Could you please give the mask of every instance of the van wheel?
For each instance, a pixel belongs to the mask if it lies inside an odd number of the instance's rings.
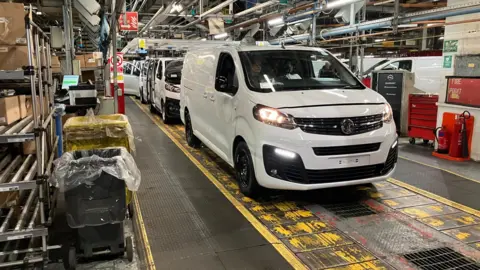
[[[187,144],[191,147],[195,148],[199,148],[201,144],[201,142],[194,134],[193,129],[188,111],[185,114],[185,132]]]
[[[240,190],[244,195],[252,198],[256,198],[261,194],[262,188],[258,183],[256,179],[255,174],[252,157],[250,152],[246,143],[242,141],[237,146],[235,150],[234,162],[236,177]]]
[[[164,101],[161,102],[161,107],[162,119],[164,123],[164,124],[168,124],[172,121],[169,120],[171,120],[168,116],[166,112],[166,107]]]

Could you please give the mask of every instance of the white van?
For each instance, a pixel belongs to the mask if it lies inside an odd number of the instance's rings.
[[[159,84],[161,84],[164,77],[164,73],[166,65],[177,58],[157,58],[152,60],[150,67],[148,72],[147,70],[147,90],[149,98],[148,101],[150,104],[150,110],[155,113],[160,111],[160,107],[157,108],[154,103],[155,99],[154,94],[155,96],[155,90]]]
[[[150,63],[154,60],[152,59],[149,59],[145,60],[142,66],[140,75],[139,80],[139,91],[140,99],[141,103],[146,104],[149,99],[146,88],[147,88],[147,75]]]
[[[418,57],[398,58],[392,59],[376,67],[375,70],[406,70],[415,73],[415,82],[414,87],[427,93],[434,94],[445,90],[442,85],[445,80],[445,68],[443,68],[443,58],[440,56],[435,56],[431,57]],[[365,73],[371,77],[371,74]]]
[[[124,91],[125,95],[133,95],[137,97],[137,98],[140,97],[139,88],[140,79],[139,81],[140,74],[140,70],[139,66],[129,62],[124,62],[123,66],[124,80]]]
[[[181,73],[183,66],[183,59],[178,60],[166,60],[162,63],[166,66],[162,69],[159,67],[156,74],[153,98],[152,97],[153,103],[152,104],[157,111],[161,114],[163,122],[167,124],[173,119],[179,118],[179,109],[180,89]]]
[[[390,106],[381,95],[363,86],[349,70],[327,51],[319,48],[293,47],[242,47],[226,46],[217,48],[189,51],[185,58],[181,82],[180,115],[185,127],[187,144],[196,148],[202,142],[235,169],[240,189],[247,197],[260,194],[261,187],[290,190],[306,190],[367,183],[384,180],[391,176],[395,168],[397,159],[397,136]]]

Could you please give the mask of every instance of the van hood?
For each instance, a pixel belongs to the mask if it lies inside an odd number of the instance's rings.
[[[252,92],[251,101],[256,104],[260,104],[275,108],[298,108],[305,107],[326,106],[347,105],[376,104],[387,103],[383,96],[372,90],[368,89],[363,90],[355,89],[350,90],[340,89],[329,89],[327,90],[317,90],[295,91],[288,91],[264,93]]]

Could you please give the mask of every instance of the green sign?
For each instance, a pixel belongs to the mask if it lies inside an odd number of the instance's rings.
[[[454,56],[444,56],[443,68],[450,68],[452,67],[453,57]]]
[[[458,51],[458,40],[445,40],[444,43],[444,53],[453,53]]]

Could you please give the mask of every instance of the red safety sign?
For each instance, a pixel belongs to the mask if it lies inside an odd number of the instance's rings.
[[[447,98],[446,102],[448,103],[467,106],[476,107],[480,107],[480,96],[478,90],[478,86],[480,83],[480,78],[471,78],[453,77],[449,77],[448,80]]]
[[[123,53],[119,52],[118,51],[116,55],[117,59],[116,67],[117,73],[117,83],[119,88],[118,91],[118,95],[117,106],[118,110],[117,113],[125,114],[125,108],[124,89],[124,85],[123,62]],[[114,79],[113,81],[114,75],[113,76],[114,67],[112,59],[112,57],[111,56],[108,60],[110,71],[110,94],[113,98],[114,96]]]
[[[127,13],[121,15],[119,18],[118,24],[121,31],[138,31],[138,13],[136,12],[125,12]],[[125,17],[125,22],[124,20]]]

